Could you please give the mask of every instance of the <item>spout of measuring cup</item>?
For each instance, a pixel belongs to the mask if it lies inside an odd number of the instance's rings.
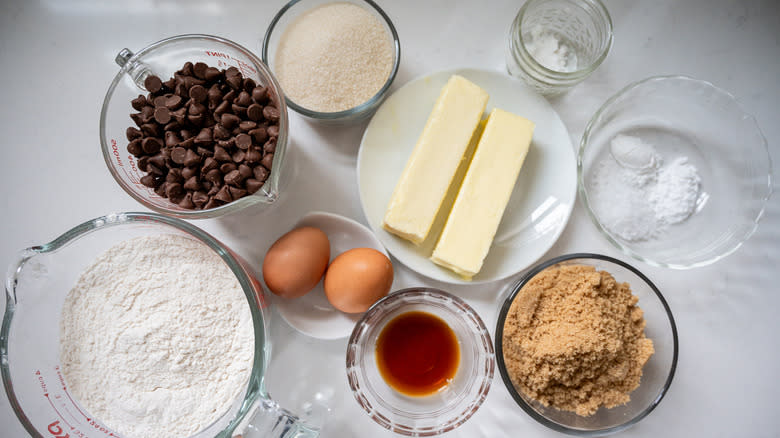
[[[17,253],[14,260],[12,261],[7,270],[5,282],[6,298],[6,302],[7,310],[17,304],[17,291],[20,280],[24,277],[38,277],[45,276],[46,272],[45,266],[31,261],[38,253],[34,248],[28,248]]]
[[[144,84],[147,77],[154,74],[151,68],[146,64],[135,59],[134,58],[134,54],[129,48],[124,48],[115,56],[115,61],[133,81],[141,90],[145,92],[147,91]]]
[[[233,438],[316,438],[318,435],[328,409],[325,405],[312,406],[309,412],[305,413],[305,419],[295,415],[284,409],[271,399],[259,398],[253,407],[256,412],[252,415],[248,415],[246,420],[236,428],[233,434]]]

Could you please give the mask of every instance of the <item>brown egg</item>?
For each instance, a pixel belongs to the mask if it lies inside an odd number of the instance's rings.
[[[318,228],[310,227],[300,227],[292,230],[281,237],[272,245],[266,254],[262,268],[263,277],[268,288],[275,294],[285,298],[296,298],[304,295],[313,289],[321,279],[327,267],[330,256],[330,245],[327,235]]]
[[[356,313],[365,312],[372,304],[389,293],[393,280],[393,269],[391,261],[383,253],[371,248],[355,248],[342,253],[332,261],[325,275],[324,284],[324,291],[329,302],[337,309],[347,313]]]

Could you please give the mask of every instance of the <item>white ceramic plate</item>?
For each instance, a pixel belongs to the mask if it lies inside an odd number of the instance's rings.
[[[355,324],[363,314],[348,314],[335,309],[328,301],[323,290],[323,281],[321,280],[313,290],[302,297],[295,299],[285,299],[271,294],[278,311],[288,324],[305,335],[321,339],[336,339],[348,336],[352,331]],[[362,247],[372,248],[388,255],[381,243],[367,227],[351,219],[339,215],[323,212],[311,212],[300,219],[294,228],[309,226],[319,228],[327,235],[330,243],[330,261],[340,254],[350,249]]]
[[[369,224],[390,253],[412,270],[439,281],[465,284],[494,281],[508,277],[530,266],[552,246],[564,229],[572,210],[576,194],[576,163],[572,144],[565,126],[547,101],[517,80],[498,72],[470,69],[459,69],[439,72],[412,80],[386,99],[366,128],[358,155],[357,169],[360,201]],[[491,95],[485,112],[497,107],[528,118],[536,124],[532,144],[489,253],[480,272],[469,282],[428,260],[436,240],[430,238],[419,247],[384,230],[381,225],[385,210],[399,177],[443,86],[452,74],[459,74],[485,89]]]

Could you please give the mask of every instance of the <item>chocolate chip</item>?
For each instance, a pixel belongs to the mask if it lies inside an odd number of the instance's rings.
[[[183,98],[189,97],[188,96],[188,90],[184,84],[183,82],[177,84],[174,90],[174,94]]]
[[[164,132],[168,132],[169,131],[173,132],[177,131],[182,128],[181,124],[174,120],[173,120],[166,124],[163,128]]]
[[[184,189],[191,191],[195,191],[200,190],[201,186],[198,180],[197,176],[190,176],[186,181],[183,186]]]
[[[168,198],[174,198],[182,196],[184,192],[182,185],[179,183],[166,183],[165,193]]]
[[[215,146],[214,151],[214,158],[218,161],[222,162],[227,161],[231,161],[231,157],[229,153],[223,147],[219,146]]]
[[[267,140],[268,136],[266,129],[266,128],[261,126],[257,128],[250,131],[249,130],[249,135],[253,136],[257,144],[261,144],[265,142]]]
[[[181,139],[177,134],[177,133],[173,131],[167,130],[164,135],[165,139],[165,145],[168,147],[174,147],[178,145],[181,141]]]
[[[186,193],[178,205],[183,208],[188,209],[192,209],[196,206],[195,205],[192,200],[193,194],[191,193]]]
[[[261,121],[263,117],[263,107],[256,103],[252,103],[254,104],[249,105],[247,109],[247,115],[250,120],[257,121]]]
[[[231,130],[235,127],[240,123],[240,118],[233,114],[226,113],[221,115],[221,123],[226,129]]]
[[[214,127],[213,132],[213,134],[214,138],[220,140],[224,140],[230,137],[230,131],[220,124],[218,124]]]
[[[209,89],[207,93],[207,98],[210,104],[218,105],[222,100],[223,95],[220,89],[218,84],[213,84]]]
[[[206,70],[208,69],[208,65],[202,62],[198,62],[194,64],[193,69],[193,73],[197,78],[202,79],[206,79]]]
[[[233,103],[233,102],[237,96],[236,90],[233,90],[228,88],[228,90],[224,95],[223,100],[229,103]]]
[[[207,111],[206,107],[200,103],[191,103],[188,107],[188,111],[187,111],[189,115],[201,115]]]
[[[171,158],[174,163],[181,164],[185,163],[186,156],[188,151],[192,152],[191,151],[182,147],[176,147],[171,150]]]
[[[147,105],[147,101],[145,97],[146,96],[140,95],[139,96],[131,101],[131,106],[136,110],[140,112],[143,107]]]
[[[162,144],[160,140],[154,137],[148,137],[143,139],[142,144],[142,148],[145,153],[150,154],[156,154],[162,148]],[[162,166],[157,166],[160,167]]]
[[[155,177],[154,176],[150,174],[146,174],[140,178],[140,182],[145,186],[150,188],[154,188],[158,186],[160,184],[155,181]]]
[[[179,146],[190,149],[194,147],[194,140],[196,140],[192,137],[189,138],[180,142],[179,145]]]
[[[232,159],[235,163],[239,163],[245,160],[246,153],[242,150],[238,150],[232,155]]]
[[[245,179],[253,176],[253,173],[252,168],[247,165],[242,163],[238,167],[238,169],[243,179]]]
[[[165,105],[167,98],[165,95],[159,95],[161,96],[156,96],[152,101],[152,103],[155,108],[160,107]]]
[[[143,122],[146,123],[153,119],[154,111],[154,107],[149,105],[148,105],[141,109],[141,110],[139,114]]]
[[[206,70],[204,75],[206,80],[209,82],[213,82],[218,80],[221,78],[222,74],[217,68],[213,67],[208,67]]]
[[[165,160],[162,154],[158,153],[157,154],[150,157],[149,160],[149,165],[157,168],[161,170],[166,167],[165,166]]]
[[[279,110],[274,106],[268,105],[263,108],[263,114],[266,119],[272,122],[276,122],[279,121],[280,115]]]
[[[139,138],[137,138],[128,143],[128,144],[127,148],[128,152],[136,157],[141,157],[144,153],[143,148],[142,150],[141,141],[143,141]]]
[[[253,194],[259,190],[263,185],[264,183],[252,178],[246,180],[246,189],[249,194]]]
[[[187,109],[183,107],[171,112],[171,114],[176,121],[181,124],[185,123],[186,119],[186,111]]]
[[[267,100],[267,87],[257,86],[259,87],[255,87],[252,91],[252,97],[255,102],[259,104],[264,104]]]
[[[213,184],[210,188],[207,193],[210,197],[212,197],[220,190],[222,186],[221,181],[218,182]]]
[[[212,197],[208,201],[203,207],[203,209],[209,209],[218,207],[218,206],[222,205],[222,202],[221,202],[216,199]]]
[[[203,206],[209,201],[209,199],[208,195],[204,192],[200,191],[197,191],[193,193],[192,198],[193,203],[198,207],[202,207]]]
[[[233,199],[238,199],[247,195],[247,191],[239,187],[233,186],[228,186],[228,189]]]
[[[262,166],[257,166],[253,168],[253,170],[254,178],[260,182],[264,182],[267,178],[269,174],[269,170]]]
[[[198,175],[198,171],[195,167],[191,167],[187,166],[189,167],[184,167],[182,170],[182,177],[186,180],[187,180]]]
[[[141,130],[144,134],[146,136],[158,137],[160,134],[160,126],[155,123],[146,123],[141,126]]]
[[[226,162],[222,164],[221,164],[219,169],[220,171],[223,175],[231,172],[237,169],[237,165],[231,162]]]
[[[263,145],[263,152],[266,154],[271,154],[275,153],[276,147],[276,140],[275,138],[271,138],[270,140]]]
[[[192,62],[186,61],[181,70],[177,71],[182,75],[194,75],[193,68],[194,67]]]
[[[126,130],[126,136],[128,141],[131,141],[138,138],[142,137],[143,135],[142,131],[134,127],[128,127]]]
[[[267,132],[270,137],[278,137],[279,133],[279,126],[277,125],[272,125],[267,128]]]
[[[183,163],[185,166],[190,167],[195,166],[200,163],[201,157],[201,156],[196,153],[192,150],[191,149],[187,149],[185,155],[185,157]]]
[[[154,113],[154,117],[157,122],[164,125],[170,122],[172,116],[168,108],[164,106],[160,106],[155,109]]]
[[[200,85],[196,85],[189,89],[189,95],[192,100],[196,102],[201,103],[205,102],[208,96],[208,92],[204,86]]]
[[[184,85],[188,90],[194,86],[199,85],[205,85],[206,83],[205,81],[192,76],[188,76],[184,77]]]
[[[256,85],[255,81],[251,78],[244,78],[243,83],[243,87],[246,91],[251,93],[252,91],[256,86]]]
[[[247,108],[243,106],[237,104],[233,104],[232,103],[231,108],[234,114],[240,117],[246,117],[246,114]]]
[[[255,149],[250,149],[252,150],[247,151],[245,155],[245,158],[246,162],[251,164],[260,162],[262,160],[263,156],[262,152],[259,151]]]
[[[241,91],[238,96],[233,102],[241,106],[246,107],[253,103],[250,95],[249,93],[245,91]]]
[[[165,186],[166,184],[164,182],[162,183],[154,189],[154,192],[159,196],[164,197],[166,196],[165,191]]]
[[[221,116],[228,112],[230,109],[230,103],[226,100],[222,102],[214,109],[214,115],[217,116]]]
[[[171,168],[165,178],[166,182],[173,183],[179,183],[183,182],[183,178],[182,174],[181,169],[177,168]]]
[[[178,109],[182,105],[183,101],[182,97],[177,95],[172,95],[168,97],[167,98],[165,104],[166,107],[170,110],[174,110]]]
[[[203,128],[198,134],[195,139],[195,144],[200,145],[211,145],[213,142],[213,135],[212,128]]]
[[[240,76],[232,75],[234,76],[228,76],[226,72],[226,78],[225,80],[230,87],[235,90],[237,90],[241,88],[242,84],[242,80]]]
[[[265,154],[262,159],[261,164],[266,168],[271,170],[272,166],[274,155],[273,153],[269,154]]]
[[[214,197],[216,199],[222,201],[226,203],[232,201],[233,199],[228,188],[228,186],[222,186],[222,188],[218,191]]]
[[[221,172],[217,169],[212,169],[205,174],[205,179],[210,182],[215,183],[221,182],[222,178],[222,176]]]
[[[240,134],[235,137],[235,142],[237,147],[244,150],[248,149],[252,144],[252,139],[249,135],[245,134]]]
[[[145,155],[141,157],[138,160],[137,164],[139,169],[145,172],[147,172],[148,163],[149,159],[149,156]]]
[[[196,152],[202,156],[207,157],[212,157],[214,154],[213,150],[211,150],[200,146],[196,148]]]
[[[228,138],[230,139],[224,140],[218,140],[217,145],[226,149],[226,150],[235,147],[235,138],[233,137]]]
[[[244,178],[241,174],[239,170],[233,170],[225,174],[224,178],[224,182],[231,185],[236,186],[240,185]]]
[[[163,85],[161,80],[158,76],[154,75],[150,75],[145,78],[144,82],[144,86],[148,91],[152,93],[156,93],[161,90]]]
[[[175,87],[176,83],[175,78],[171,78],[167,81],[163,82],[163,86],[167,89],[169,90],[173,90]]]

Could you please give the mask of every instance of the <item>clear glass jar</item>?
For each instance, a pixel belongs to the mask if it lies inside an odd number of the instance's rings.
[[[612,44],[612,22],[607,10],[600,0],[529,0],[520,9],[510,28],[506,55],[507,69],[510,74],[523,80],[541,94],[549,96],[565,92],[586,78],[601,64],[608,54]]]

